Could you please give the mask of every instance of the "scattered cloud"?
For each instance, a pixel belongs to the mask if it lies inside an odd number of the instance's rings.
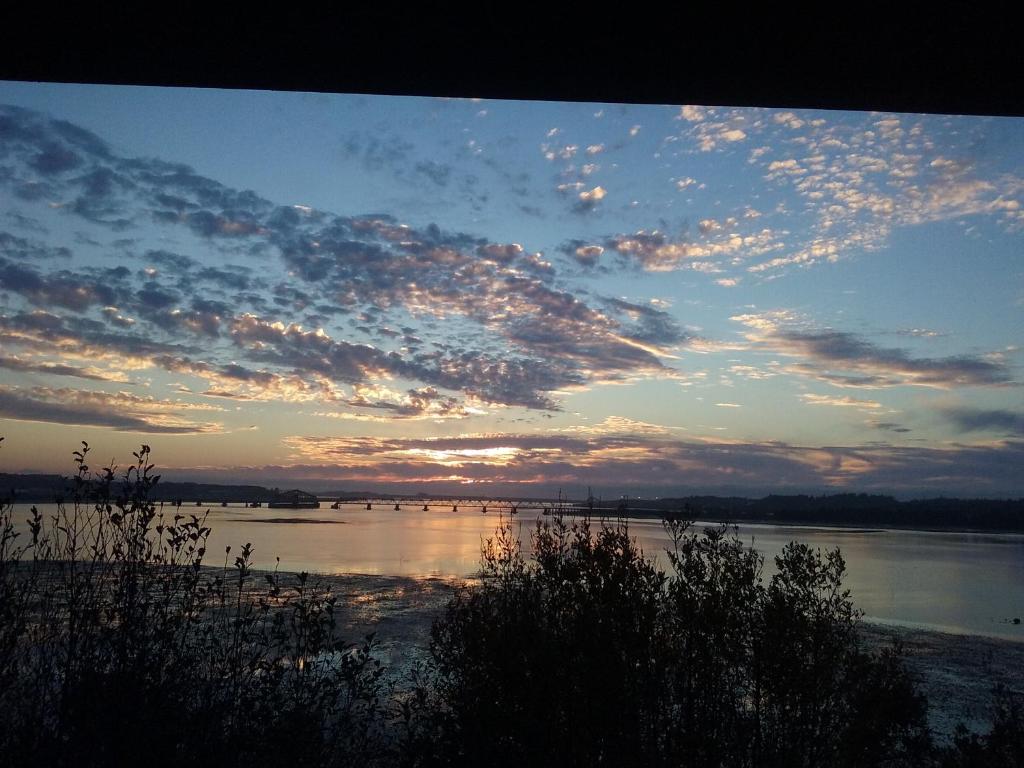
[[[657,431],[644,434],[626,419],[621,432],[613,419],[608,430],[600,426],[538,435],[468,435],[446,438],[334,438],[294,436],[287,439],[296,463],[290,471],[297,476],[323,477],[356,483],[376,482],[397,487],[454,488],[467,483],[486,485],[489,493],[511,493],[528,486],[532,492],[552,492],[559,487],[607,488],[611,476],[617,488],[664,495],[694,491],[760,493],[765,489],[796,492],[848,489],[940,493],[949,488],[973,487],[975,494],[992,495],[1017,487],[1016,474],[1024,454],[1024,442],[1011,441],[979,446],[955,445],[939,448],[906,447],[875,443],[865,447],[803,446],[779,442],[762,443],[714,440],[681,440]]]
[[[730,220],[724,224],[709,219],[702,221],[697,238],[673,238],[658,230],[649,231],[641,230],[629,235],[616,235],[605,240],[604,247],[637,264],[646,271],[661,272],[693,267],[696,261],[698,271],[721,271],[727,265],[783,248],[782,233],[766,228],[759,231],[741,234],[736,220]]]
[[[600,186],[597,186],[591,189],[579,192],[578,197],[578,201],[574,208],[575,212],[586,212],[592,210],[607,194],[607,190]]]
[[[896,433],[903,434],[912,432],[912,430],[896,422],[882,421],[868,420],[868,425],[881,430],[890,431]]]
[[[982,178],[972,162],[940,155],[936,142],[926,131],[926,119],[919,116],[865,114],[859,121],[846,114],[842,120],[791,111],[769,112],[770,121],[757,121],[758,138],[767,143],[751,151],[748,161],[759,168],[770,187],[793,190],[815,221],[809,238],[791,252],[751,267],[752,272],[776,271],[793,265],[808,266],[824,261],[836,261],[846,254],[883,249],[894,229],[975,216],[991,216],[1011,231],[1024,221],[1021,213],[1022,179],[1011,174]],[[967,133],[946,133],[941,140],[946,151],[974,152]],[[940,121],[928,120],[935,130],[942,130]],[[735,118],[749,112],[727,112]],[[694,141],[709,141],[700,134]]]
[[[39,386],[28,389],[0,385],[0,416],[19,421],[47,422],[68,425],[104,427],[120,431],[167,434],[191,434],[219,432],[223,429],[216,423],[190,421],[180,415],[179,411],[204,410],[217,410],[211,407],[121,393],[86,392],[68,388],[54,389]]]
[[[702,122],[706,117],[706,108],[701,106],[693,105],[684,105],[680,107],[680,113],[676,118],[690,122]]]
[[[548,431],[577,434],[606,435],[669,435],[674,430],[668,427],[620,416],[608,416],[598,424],[582,425],[576,425],[568,427],[554,428]]]
[[[154,159],[120,157],[96,136],[80,130],[71,137],[54,121],[28,110],[4,108],[3,118],[21,138],[4,144],[11,170],[0,183],[16,194],[44,173],[47,197],[65,213],[117,230],[136,221],[151,221],[177,236],[197,238],[204,248],[261,260],[262,267],[206,265],[171,248],[143,251],[141,285],[126,266],[45,269],[0,258],[0,287],[43,312],[68,310],[80,316],[74,323],[55,314],[52,326],[25,328],[7,337],[7,344],[45,354],[132,355],[154,366],[170,360],[193,359],[198,348],[205,350],[212,393],[257,398],[252,379],[244,386],[224,373],[233,362],[275,376],[262,385],[301,398],[302,390],[287,381],[326,379],[334,385],[369,385],[381,377],[397,377],[409,383],[408,391],[432,387],[484,402],[543,409],[557,409],[552,393],[596,382],[672,374],[658,358],[682,338],[662,311],[656,333],[651,314],[641,324],[614,305],[592,306],[569,290],[553,286],[557,270],[543,254],[430,225],[415,229],[387,215],[341,216],[298,204],[277,205],[249,191],[231,189],[182,165]],[[346,141],[347,156],[374,170],[408,167],[434,187],[454,183],[445,165],[415,159],[415,148],[403,140],[354,134]],[[442,317],[462,342],[428,349],[419,344],[408,345],[390,328]],[[571,251],[576,263],[596,265],[605,246],[581,243]],[[608,192],[600,185],[575,192],[579,211],[592,209]],[[55,147],[68,155],[58,163],[58,156],[33,164],[38,155]],[[38,247],[21,239],[7,239],[9,249]],[[579,147],[565,144],[556,151],[570,158]]]
[[[788,366],[786,371],[818,379],[837,386],[875,388],[905,385],[923,386],[943,389],[971,386],[999,386],[1011,384],[1014,379],[1007,365],[999,359],[969,355],[960,355],[941,358],[915,357],[904,349],[881,347],[853,333],[828,329],[819,330],[799,327],[788,313],[770,313],[735,315],[732,319],[748,327],[747,339],[758,348],[789,356],[803,358],[811,362]]]
[[[605,250],[603,246],[599,245],[588,244],[580,240],[570,240],[560,246],[559,251],[570,257],[577,263],[585,267],[593,267],[597,265]]]
[[[13,371],[21,372],[40,373],[58,376],[69,376],[96,381],[127,382],[125,375],[121,372],[107,370],[91,366],[84,367],[53,362],[34,360],[27,360],[14,356],[8,356],[0,353],[0,367]]]
[[[945,408],[941,413],[959,432],[964,433],[980,431],[987,431],[1008,436],[1024,436],[1024,414],[1012,411],[1000,409],[986,409],[966,407]]]
[[[17,236],[8,232],[0,231],[0,258],[12,260],[12,262],[59,259],[70,259],[72,255],[71,249],[64,245],[52,246],[37,240],[29,239]]]
[[[806,393],[799,396],[804,403],[811,405],[820,405],[836,407],[850,407],[869,411],[883,408],[881,403],[877,401],[859,399],[848,396],[834,396]]]

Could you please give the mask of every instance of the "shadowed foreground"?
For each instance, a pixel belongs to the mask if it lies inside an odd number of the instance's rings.
[[[936,747],[927,726],[927,704],[907,669],[899,647],[864,643],[856,612],[841,584],[845,566],[838,551],[823,553],[792,543],[776,561],[778,572],[767,583],[761,578],[762,558],[724,527],[695,534],[683,520],[665,522],[673,538],[667,573],[643,556],[625,527],[543,521],[534,533],[534,556],[526,561],[512,532],[503,526],[483,550],[481,579],[459,588],[433,626],[427,661],[399,660],[389,675],[376,658],[374,638],[353,645],[339,638],[340,610],[330,584],[306,576],[253,572],[248,544],[219,568],[203,567],[208,529],[199,517],[162,518],[148,498],[156,478],[145,446],[119,483],[112,469],[90,474],[82,446],[74,498],[50,521],[33,512],[27,542],[14,533],[11,505],[4,503],[0,523],[0,752],[11,765],[126,765],[130,764],[498,766],[549,765],[831,766],[923,766],[1020,765],[1024,752],[1024,722],[1019,701],[1004,693],[997,698],[993,730],[981,738],[961,733],[950,746]]]

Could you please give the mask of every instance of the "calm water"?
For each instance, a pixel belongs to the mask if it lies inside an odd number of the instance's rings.
[[[859,531],[820,527],[791,527],[753,524],[740,527],[740,537],[766,555],[766,577],[772,573],[772,559],[788,541],[798,540],[819,548],[840,548],[848,566],[845,582],[858,606],[869,620],[1024,641],[1024,626],[1007,623],[1014,617],[1024,618],[1024,535],[949,533],[891,530]],[[478,570],[482,541],[493,534],[499,517],[493,510],[487,514],[465,508],[455,512],[437,507],[425,513],[420,505],[404,505],[396,512],[389,506],[375,505],[371,512],[353,504],[334,511],[325,506],[318,510],[249,509],[237,506],[211,508],[207,523],[212,529],[206,563],[213,566],[223,561],[225,546],[232,545],[232,561],[241,544],[252,542],[257,568],[273,568],[277,556],[282,570],[412,576],[469,576]],[[634,520],[628,525],[645,551],[667,567],[664,551],[669,541],[658,520]],[[524,512],[512,519],[525,543],[540,513]],[[336,524],[268,522],[274,520],[331,521]],[[16,520],[27,516],[27,505],[17,509]],[[206,510],[182,506],[183,514]],[[51,511],[54,505],[39,505],[42,511]]]

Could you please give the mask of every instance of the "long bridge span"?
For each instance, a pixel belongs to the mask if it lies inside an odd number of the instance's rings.
[[[565,499],[557,500],[529,499],[496,499],[465,497],[419,498],[385,496],[353,497],[316,496],[309,494],[301,501],[290,502],[279,499],[250,501],[233,498],[212,500],[204,499],[184,502],[180,499],[160,502],[180,505],[202,507],[224,507],[240,505],[247,507],[269,507],[303,509],[370,510],[464,512],[490,513],[512,515],[523,513],[539,513],[547,515],[583,516],[596,518],[657,517],[670,516],[678,512],[664,508],[642,507],[636,500],[632,503],[626,500],[609,502],[591,498],[582,501]]]
[[[629,514],[663,512],[664,510],[647,509],[630,506],[625,502],[613,504],[599,502],[595,500],[578,501],[564,500],[503,500],[472,498],[405,498],[387,497],[347,498],[339,499],[320,497],[320,505],[336,509],[353,508],[395,510],[414,508],[424,511],[438,510],[451,512],[474,511],[483,513],[516,514],[530,512],[539,512],[543,514],[555,514],[598,517],[625,516]]]

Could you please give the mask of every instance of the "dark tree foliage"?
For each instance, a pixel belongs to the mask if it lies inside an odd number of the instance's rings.
[[[9,502],[0,505],[0,763],[15,766],[219,765],[367,765],[380,758],[381,668],[371,656],[372,643],[348,644],[336,636],[335,597],[303,573],[290,577],[252,572],[252,548],[247,543],[229,564],[230,546],[222,568],[203,568],[208,533],[204,518],[176,513],[166,518],[149,498],[157,480],[145,445],[118,483],[113,467],[92,474],[87,464],[87,444],[74,454],[78,467],[73,497],[49,520],[32,507],[27,541],[16,531]]]
[[[958,726],[952,745],[941,755],[941,768],[985,768],[992,766],[1011,768],[1024,766],[1024,705],[1019,695],[1015,697],[1001,687],[995,691],[993,706],[993,727],[987,735],[972,734],[962,725]]]
[[[567,766],[894,766],[915,764],[927,754],[926,705],[901,665],[898,647],[873,655],[860,646],[856,625],[858,616],[841,584],[845,564],[838,552],[823,553],[791,543],[776,561],[777,572],[767,583],[762,577],[762,558],[724,527],[697,533],[684,522],[666,522],[674,541],[667,573],[643,555],[623,525],[604,526],[592,533],[588,522],[540,521],[534,535],[534,559],[528,562],[507,527],[485,547],[482,583],[461,592],[432,630],[433,702],[425,694],[416,751],[420,765]]]

